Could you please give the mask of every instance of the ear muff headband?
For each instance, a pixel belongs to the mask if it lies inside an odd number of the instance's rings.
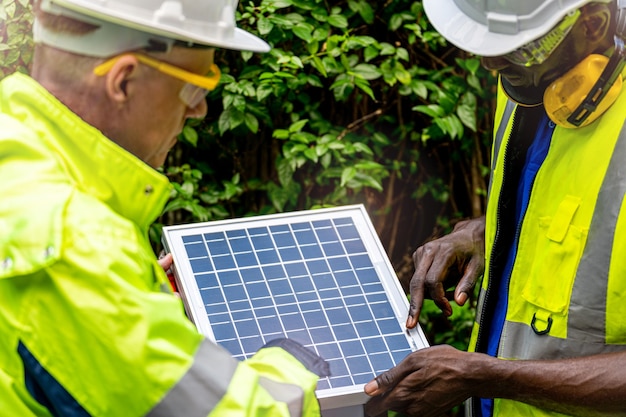
[[[621,74],[626,64],[626,0],[618,0],[617,25],[614,38],[615,46],[613,53],[610,58],[595,54],[588,57],[563,76],[551,84],[544,93],[544,104],[549,117],[558,125],[569,128],[583,127],[594,121],[608,109],[618,97],[622,87],[622,78]]]

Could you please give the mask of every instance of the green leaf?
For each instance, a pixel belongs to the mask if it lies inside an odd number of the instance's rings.
[[[380,70],[376,66],[369,64],[359,64],[353,68],[352,71],[357,76],[366,80],[373,80],[378,79],[382,75]]]
[[[341,179],[340,186],[344,186],[351,180],[356,176],[357,172],[356,168],[350,166],[343,169],[341,175]]]
[[[314,29],[315,28],[311,25],[307,23],[302,22],[295,25],[293,29],[293,33],[298,37],[306,42],[311,42],[312,40],[312,33]]]
[[[328,23],[332,26],[343,29],[348,27],[348,22],[346,17],[342,15],[334,14],[328,17]]]
[[[182,136],[185,142],[188,143],[194,147],[197,147],[198,138],[198,134],[196,130],[192,127],[187,125],[185,125],[182,132]]]
[[[250,113],[246,113],[245,116],[245,124],[252,133],[256,133],[258,132],[259,124],[257,117]]]

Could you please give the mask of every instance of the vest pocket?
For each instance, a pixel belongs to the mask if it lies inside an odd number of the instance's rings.
[[[522,296],[525,300],[542,309],[552,313],[564,314],[568,308],[574,280],[579,262],[586,242],[587,230],[572,224],[571,223],[579,203],[578,197],[567,196],[560,205],[555,216],[538,218],[537,230],[530,234],[526,234],[526,238],[536,236],[535,241],[525,244],[534,246],[530,252],[534,255],[529,258],[520,258],[516,263],[516,269],[524,278]]]

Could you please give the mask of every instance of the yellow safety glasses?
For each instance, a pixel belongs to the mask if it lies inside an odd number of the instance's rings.
[[[579,9],[567,15],[551,30],[545,35],[538,39],[527,44],[512,52],[505,55],[504,57],[511,62],[518,65],[528,67],[541,64],[547,59],[562,42],[572,29],[581,14]]]
[[[153,68],[167,75],[186,82],[185,86],[180,90],[179,97],[189,108],[194,108],[205,98],[209,91],[213,90],[218,84],[221,75],[220,71],[216,64],[211,64],[209,75],[202,75],[196,74],[170,64],[142,54],[129,52],[119,55],[108,60],[94,68],[94,74],[98,76],[102,76],[109,72],[115,63],[124,55],[131,55],[137,58],[140,62]]]

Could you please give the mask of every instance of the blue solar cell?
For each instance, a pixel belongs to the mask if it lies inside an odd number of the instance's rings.
[[[272,234],[276,233],[285,232],[289,232],[290,230],[289,225],[284,224],[280,224],[278,225],[273,225],[269,227],[270,231]]]
[[[322,248],[324,252],[325,255],[329,257],[332,256],[337,256],[346,254],[341,243],[339,242],[329,242],[327,243],[322,243]]]
[[[313,244],[309,245],[301,246],[300,249],[304,259],[314,259],[323,257],[323,253],[319,245],[315,244]]]
[[[343,256],[341,257],[336,257],[328,259],[328,263],[330,267],[330,269],[336,273],[340,271],[343,271],[352,270],[352,267],[347,257]]]
[[[365,321],[361,322],[357,322],[353,324],[356,327],[359,337],[363,338],[368,337],[375,336],[379,334],[379,330],[374,321]]]
[[[203,300],[204,301],[205,301],[205,309],[208,315],[219,313],[227,312],[228,311],[228,307],[227,306],[224,302],[220,303],[206,303],[206,300],[204,299],[204,295],[202,295]],[[202,294],[202,290],[201,293]]]
[[[362,291],[360,286],[356,286],[342,287],[340,285],[340,290],[343,296],[346,297],[350,297],[350,296],[362,294]]]
[[[247,236],[245,230],[237,229],[235,230],[229,230],[225,232],[225,233],[228,238],[232,238],[245,237]]]
[[[215,265],[215,270],[231,269],[235,267],[235,263],[233,257],[230,255],[222,255],[218,256],[215,256],[212,258]]]
[[[288,279],[280,279],[276,280],[267,281],[271,292],[275,297],[279,295],[291,294],[292,290]]]
[[[235,339],[237,336],[233,323],[223,323],[212,325],[212,329],[215,337],[218,342],[222,340],[231,339]]]
[[[359,283],[356,276],[354,272],[350,270],[351,271],[343,271],[334,273],[335,278],[339,287],[347,286],[351,286],[358,285]]]
[[[218,285],[218,283],[217,278],[215,273],[207,273],[205,274],[200,274],[196,275],[196,281],[200,289],[210,287],[214,287]]]
[[[226,240],[222,239],[220,240],[207,240],[207,246],[209,251],[212,256],[219,255],[230,254],[230,248]]]
[[[330,272],[327,262],[324,260],[314,260],[310,261],[307,261],[306,263],[310,273],[311,275],[319,274],[327,272]]]
[[[365,338],[361,340],[364,347],[368,355],[381,352],[387,352],[387,346],[382,336],[379,337]]]
[[[395,317],[394,318],[382,319],[378,319],[376,322],[382,334],[391,334],[404,331],[403,330]]]
[[[332,225],[331,220],[325,219],[321,220],[316,220],[311,222],[314,228],[323,228],[332,227]]]
[[[328,359],[327,362],[329,363],[331,375],[332,377],[330,378],[331,382],[338,377],[343,376],[348,374],[348,369],[344,359],[342,357],[337,359]]]
[[[243,252],[251,252],[253,249],[251,244],[246,235],[242,237],[234,238],[229,240],[230,245],[232,250],[232,252],[236,253]]]
[[[315,328],[319,327],[328,326],[328,323],[323,311],[319,310],[317,311],[311,311],[303,312],[304,319],[306,323],[308,328]],[[315,342],[318,340],[314,338]]]
[[[358,294],[348,297],[344,297],[344,301],[347,306],[352,306],[363,305],[368,303],[364,295],[362,294]]]
[[[222,286],[228,285],[239,284],[241,283],[241,279],[238,272],[235,270],[230,270],[228,271],[222,271],[217,274],[220,282]]]
[[[294,314],[283,315],[282,318],[283,326],[286,331],[290,331],[302,329],[306,328],[304,320],[301,314],[298,313]]]
[[[280,315],[295,313],[300,311],[298,305],[294,303],[292,303],[280,305],[277,302],[277,309]]]
[[[287,262],[301,260],[302,258],[299,249],[295,247],[290,247],[286,248],[280,248],[279,251],[280,256],[283,262]]]
[[[337,225],[337,231],[342,240],[356,239],[360,240],[360,236],[354,224],[348,224],[344,225]]]
[[[294,234],[295,238],[299,245],[313,244],[317,243],[317,238],[313,230],[309,229],[307,230],[294,231]]]
[[[229,313],[223,312],[219,312],[221,313],[213,314],[208,314],[207,316],[209,319],[210,323],[214,324],[218,323],[222,323],[231,321],[231,316]]]
[[[348,305],[348,309],[351,318],[353,322],[362,321],[369,321],[373,319],[371,311],[367,305]]]
[[[368,357],[371,363],[374,370],[374,373],[378,374],[387,370],[393,367],[394,363],[391,356],[388,352],[380,352],[382,353],[369,354]]]
[[[358,357],[350,357],[346,358],[347,365],[352,375],[366,373],[372,374],[372,370],[369,362],[366,357],[362,356]],[[368,378],[367,380],[372,379]]]
[[[342,296],[337,288],[332,288],[330,289],[323,289],[318,291],[321,299],[325,300],[326,299],[338,298]]]
[[[319,379],[316,388],[316,390],[321,390],[330,389],[330,384],[328,380],[324,378],[320,378],[322,379]]]
[[[294,278],[290,279],[293,288],[296,293],[297,294],[303,292],[309,291],[313,291],[315,288],[311,280],[308,276],[306,277],[298,278]]]
[[[304,312],[309,311],[320,311],[322,310],[322,306],[320,302],[316,300],[317,301],[299,303],[299,306],[300,310]]]
[[[261,269],[257,267],[252,267],[248,268],[239,268],[240,274],[244,282],[248,283],[253,282],[264,281],[264,278]]]
[[[193,258],[204,257],[208,256],[208,253],[206,248],[203,242],[201,242],[197,243],[189,244],[185,245],[185,249],[189,258]]]
[[[343,242],[346,252],[350,254],[354,254],[366,252],[366,248],[361,240],[358,240],[354,239],[356,240],[348,240]]]
[[[308,222],[297,222],[291,224],[291,229],[295,231],[298,230],[304,230],[311,229],[311,224]]]
[[[337,307],[344,307],[344,302],[342,299],[338,298],[322,297],[322,303],[325,309],[329,309]]]
[[[316,347],[318,354],[323,358],[327,360],[331,359],[340,358],[342,357],[342,353],[337,343],[317,343]]]
[[[309,332],[312,338],[315,343],[326,343],[335,341],[335,337],[330,328],[328,327],[320,327],[316,328],[309,328]]]
[[[277,317],[278,313],[275,306],[271,305],[273,306],[258,308],[254,310],[255,315],[260,318],[261,317]]]
[[[409,349],[405,350],[399,351],[392,351],[391,354],[395,362],[396,363],[400,363],[408,355],[413,352]]]
[[[269,234],[264,235],[252,236],[251,235],[251,240],[254,246],[255,250],[260,250],[274,248],[274,244]]]
[[[335,280],[331,274],[321,274],[319,275],[313,275],[313,281],[316,289],[320,290],[333,288],[337,287]]]
[[[333,242],[337,242],[339,239],[337,234],[333,228],[329,227],[325,227],[323,228],[316,228],[315,231],[319,241],[323,243]]]
[[[242,337],[241,342],[244,352],[250,356],[263,347],[264,343],[263,338],[259,335],[243,338]]]
[[[189,261],[193,272],[194,274],[213,271],[213,268],[211,262],[208,258],[200,258],[198,259],[192,259]]]
[[[342,351],[345,357],[356,356],[361,356],[365,354],[364,349],[360,341],[356,340],[351,340],[349,341],[340,341],[339,344]]]
[[[274,304],[273,300],[269,297],[263,297],[254,299],[251,300],[253,308],[258,308],[262,307],[273,306]]]
[[[308,276],[308,272],[304,263],[305,262],[296,262],[294,263],[289,263],[284,265],[287,275],[291,278]]]
[[[331,309],[327,309],[326,314],[330,323],[334,325],[337,324],[348,323],[351,321],[348,312],[345,308],[335,308]]]
[[[381,302],[387,301],[387,297],[385,293],[383,292],[370,292],[372,293],[367,293],[366,297],[369,304],[373,304]]]
[[[351,386],[353,385],[353,381],[351,377],[347,376],[343,376],[343,377],[330,378],[329,380],[332,388],[339,388]]]
[[[272,236],[274,240],[275,244],[277,248],[291,247],[295,247],[296,243],[294,238],[291,233],[292,232],[283,232],[279,233],[273,233]]]
[[[267,227],[266,227],[260,226],[262,227],[251,227],[247,229],[249,235],[252,236],[257,235],[261,235],[265,234],[266,235],[269,233]]]
[[[310,345],[312,342],[311,338],[307,330],[304,329],[302,330],[287,331],[286,333],[286,337],[289,338],[293,339],[297,341],[301,344],[305,346]]]
[[[348,323],[348,324],[333,325],[332,328],[335,334],[339,339],[344,340],[353,339],[357,337],[357,335],[353,325]]]
[[[262,268],[265,278],[268,280],[276,279],[281,278],[285,278],[286,276],[285,272],[282,266],[283,265],[270,265],[266,266],[263,266]]]
[[[406,337],[402,334],[393,335],[385,336],[385,340],[388,346],[392,351],[409,349],[409,345]]]
[[[235,322],[236,329],[238,334],[240,338],[247,337],[259,334],[259,330],[257,325],[254,320],[243,321]]]
[[[284,331],[283,330],[281,323],[278,317],[266,317],[264,318],[259,318],[258,321],[261,330],[263,334],[269,334],[276,333]]]
[[[230,286],[223,287],[224,294],[227,300],[231,302],[234,301],[247,299],[247,295],[243,286],[244,285],[234,285]]]
[[[245,310],[249,310],[253,307],[252,306],[248,300],[242,300],[238,301],[233,301],[229,302],[229,305],[231,309],[231,311]]]
[[[198,242],[202,242],[203,240],[201,235],[189,235],[185,236],[182,236],[182,242],[185,243]]]
[[[253,319],[254,319],[254,315],[252,311],[251,310],[248,310],[244,311],[240,311],[234,312],[232,313],[232,317],[235,322],[248,320]]]
[[[393,309],[388,301],[370,304],[370,307],[374,316],[378,319],[382,319],[386,318],[395,317]]]
[[[243,354],[243,352],[239,341],[235,339],[231,340],[228,340],[220,341],[220,345],[226,349],[234,356],[238,356]]]
[[[367,292],[379,292],[384,291],[378,275],[374,268],[356,269],[356,273],[360,283]]]
[[[267,284],[264,282],[254,282],[246,284],[246,288],[251,298],[268,297],[270,294]]]
[[[318,296],[316,292],[312,291],[308,292],[297,292],[296,294],[296,298],[298,302],[302,302],[314,300],[318,299]]]
[[[353,255],[349,256],[350,260],[352,264],[355,269],[366,268],[371,268],[374,266],[373,265],[370,258],[368,254],[365,254],[361,255]]]
[[[283,304],[294,304],[295,306],[296,300],[295,295],[291,294],[287,294],[285,295],[280,295],[275,297],[274,299],[275,303],[279,306]]]
[[[247,252],[245,253],[241,253],[235,254],[235,258],[238,266],[239,268],[245,267],[254,266],[258,264],[256,257],[253,252]]]
[[[213,288],[201,289],[200,292],[201,296],[205,304],[224,303],[225,301],[224,297],[220,288],[216,287],[217,288]]]
[[[280,262],[280,259],[276,250],[272,249],[267,249],[269,250],[263,250],[256,253],[260,264],[263,265],[274,264]]]

